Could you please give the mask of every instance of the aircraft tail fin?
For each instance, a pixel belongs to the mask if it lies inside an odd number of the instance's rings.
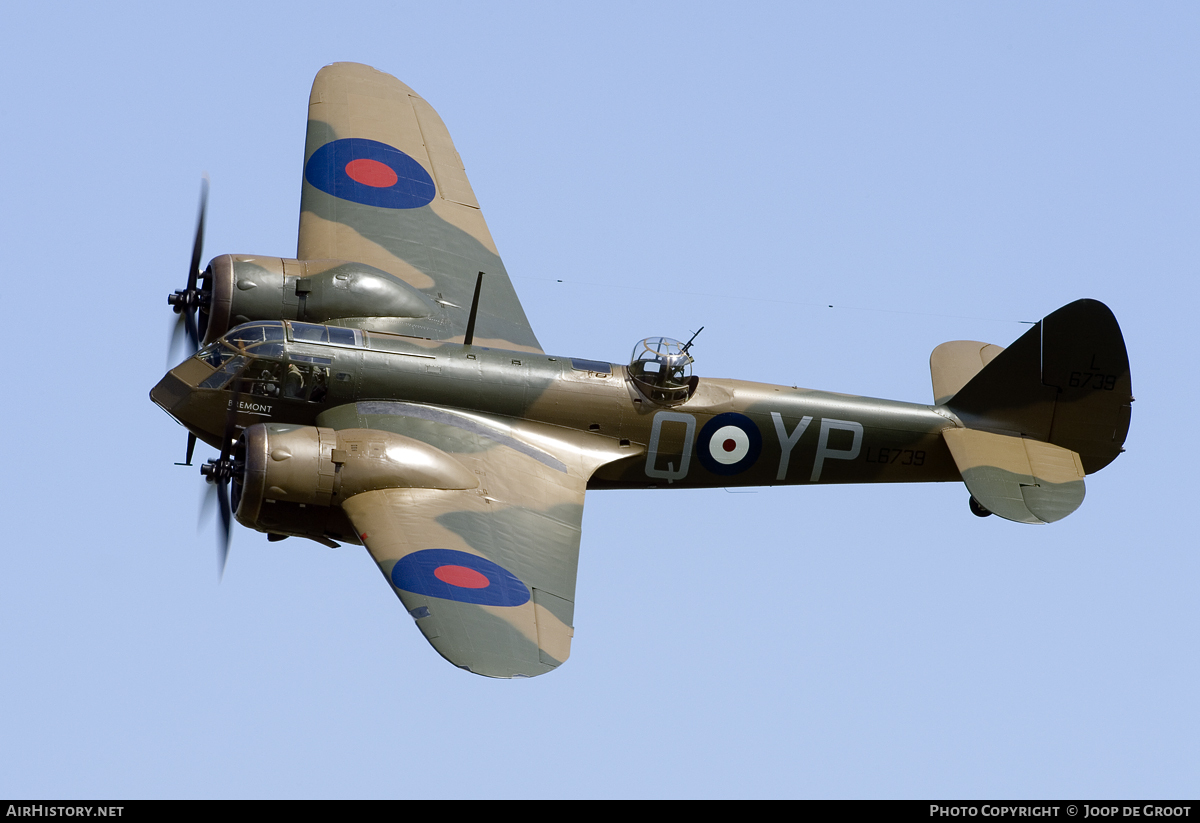
[[[1083,476],[1105,467],[1121,452],[1130,422],[1132,395],[1128,357],[1120,327],[1109,308],[1096,300],[1080,300],[1052,312],[1006,349],[962,340],[937,347],[930,359],[935,395],[966,427],[945,432],[947,442],[971,493],[986,509],[1021,522],[1050,522],[1072,512],[1083,500]]]

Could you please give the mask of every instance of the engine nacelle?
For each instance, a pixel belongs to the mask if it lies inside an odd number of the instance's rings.
[[[266,422],[246,428],[238,445],[238,456],[245,468],[235,487],[234,514],[243,525],[266,532],[358,542],[351,525],[339,507],[344,500],[363,491],[391,488],[415,488],[457,490],[478,488],[478,478],[448,453],[422,442],[390,432],[368,429],[341,430]]]
[[[203,346],[213,342],[231,328],[255,320],[296,320],[315,323],[384,317],[403,319],[429,317],[438,310],[436,304],[417,289],[391,274],[364,264],[335,260],[298,260],[242,255],[222,255],[213,259],[205,276],[207,289],[211,294],[207,317],[202,325]],[[344,321],[337,325],[355,325]]]

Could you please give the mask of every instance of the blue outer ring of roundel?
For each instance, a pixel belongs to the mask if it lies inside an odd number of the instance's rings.
[[[348,201],[376,207],[394,209],[409,209],[423,207],[432,201],[436,193],[436,187],[429,173],[412,157],[385,143],[361,138],[345,138],[326,143],[314,152],[305,166],[305,178],[311,185],[324,192]],[[356,181],[346,173],[346,164],[359,159],[371,160],[384,164],[397,175],[397,182],[388,187],[373,187]]]
[[[530,591],[518,578],[502,567],[480,556],[449,549],[426,549],[409,554],[395,563],[390,574],[390,580],[396,588],[416,594],[437,597],[453,601],[492,606],[522,606],[531,599]],[[444,582],[435,575],[436,569],[448,565],[465,567],[481,574],[489,580],[487,587],[473,588],[457,586]]]
[[[715,474],[728,476],[740,473],[754,465],[760,455],[762,447],[762,436],[754,422],[748,417],[738,413],[730,412],[717,415],[708,421],[702,428],[697,439],[696,450],[698,459],[704,468]],[[733,426],[740,429],[746,434],[749,447],[744,457],[734,463],[724,464],[717,462],[711,455],[711,442],[715,433],[726,426]]]

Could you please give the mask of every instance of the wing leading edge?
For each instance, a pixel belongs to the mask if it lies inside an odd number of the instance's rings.
[[[416,288],[442,308],[437,316],[407,321],[407,333],[439,340],[463,340],[477,272],[486,272],[474,342],[492,347],[542,351],[500,258],[449,132],[435,110],[409,87],[389,75],[360,64],[340,63],[325,67],[317,74],[310,97],[297,257],[306,260],[349,260],[379,268]]]

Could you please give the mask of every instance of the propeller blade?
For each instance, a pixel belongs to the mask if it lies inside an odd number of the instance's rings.
[[[209,460],[201,468],[201,473],[207,480],[205,493],[202,499],[198,531],[202,529],[205,522],[210,520],[213,503],[217,505],[221,525],[217,530],[217,542],[219,579],[223,578],[224,570],[227,562],[232,535],[232,511],[230,503],[228,467],[219,460]]]
[[[169,333],[168,348],[166,367],[169,370],[180,363],[182,358],[179,355],[180,347],[184,339],[186,331],[184,314],[179,314],[171,323],[171,328]]]
[[[222,579],[227,562],[232,535],[233,519],[233,508],[231,503],[230,484],[242,467],[233,457],[237,427],[237,409],[240,401],[241,381],[240,376],[233,382],[233,396],[229,405],[220,456],[205,462],[200,468],[200,473],[206,480],[210,491],[205,495],[204,510],[211,508],[210,503],[214,496],[218,502],[221,525],[217,535],[218,547],[219,574]],[[189,441],[189,459],[194,442]]]
[[[197,534],[201,531],[206,523],[211,520],[211,514],[213,506],[217,501],[218,495],[215,484],[206,482],[204,491],[202,495],[197,526]]]
[[[185,328],[192,351],[197,351],[200,347],[200,340],[197,327],[196,316],[196,308],[191,308],[184,313]]]
[[[209,183],[207,175],[203,175],[202,179],[201,194],[197,226],[188,278],[188,289],[193,291],[196,287],[198,277],[201,271],[200,266],[202,257]]]
[[[202,179],[200,202],[196,230],[186,288],[168,295],[168,303],[179,317],[176,327],[172,333],[169,355],[173,357],[181,328],[189,341],[193,352],[199,349],[200,343],[199,325],[197,314],[208,299],[208,295],[199,289],[198,283],[202,273],[200,268],[203,252],[209,182],[206,175]]]
[[[232,515],[230,505],[228,486],[228,481],[218,483],[216,487],[219,501],[222,526],[218,533],[219,579],[223,579],[223,575],[227,562],[232,533]]]
[[[230,500],[229,486],[236,466],[232,459],[232,450],[235,444],[237,412],[241,391],[241,380],[240,376],[233,381],[233,397],[227,415],[221,453],[216,465],[218,469],[211,478],[216,486],[221,520],[221,528],[218,533],[218,554],[220,573],[222,579],[228,556],[232,533],[232,508]]]

